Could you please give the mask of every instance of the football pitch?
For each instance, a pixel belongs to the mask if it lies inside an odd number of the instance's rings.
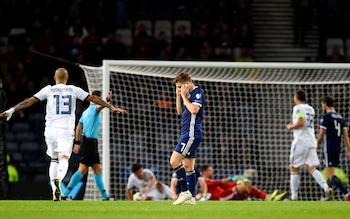
[[[197,202],[197,205],[185,205],[173,206],[171,201],[155,201],[145,202],[123,201],[63,201],[59,202],[47,201],[0,201],[0,218],[7,219],[71,219],[100,219],[111,218],[124,219],[149,219],[153,218],[168,219],[196,219],[229,219],[233,218],[242,219],[249,218],[251,219],[256,218],[263,219],[267,218],[280,219],[316,219],[331,218],[333,219],[350,217],[350,202],[336,201],[329,202],[309,201],[287,201],[275,202],[253,201],[227,201],[223,202],[215,201]]]

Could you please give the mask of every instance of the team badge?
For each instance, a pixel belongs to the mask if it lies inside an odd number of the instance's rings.
[[[198,99],[202,98],[201,97],[201,94],[199,93],[197,93],[195,97]]]

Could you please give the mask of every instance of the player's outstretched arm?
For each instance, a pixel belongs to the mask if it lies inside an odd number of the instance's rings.
[[[99,105],[100,105],[109,109],[114,112],[123,113],[127,113],[127,111],[121,108],[117,107],[114,106],[108,103],[99,97],[95,95],[90,95],[87,99],[87,100]]]
[[[31,97],[24,100],[13,107],[5,111],[0,114],[0,118],[7,117],[7,121],[11,118],[13,113],[19,110],[29,107],[35,103],[39,101],[35,97]]]
[[[112,97],[112,91],[109,91],[107,97],[106,98],[106,102],[109,103]],[[106,108],[100,105],[97,107],[97,112],[99,112],[104,108]]]

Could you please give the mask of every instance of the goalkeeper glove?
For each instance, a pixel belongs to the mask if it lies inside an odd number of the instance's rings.
[[[235,175],[235,176],[228,177],[228,181],[231,182],[239,181],[245,179],[244,177],[239,175]]]
[[[7,118],[6,120],[9,121],[15,111],[15,110],[13,107],[11,108],[10,109],[5,111],[5,114]]]

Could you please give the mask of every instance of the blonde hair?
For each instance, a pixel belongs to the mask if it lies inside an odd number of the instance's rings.
[[[172,81],[174,84],[179,83],[184,84],[182,83],[188,82],[192,82],[192,80],[190,74],[187,72],[182,72],[178,74]]]

